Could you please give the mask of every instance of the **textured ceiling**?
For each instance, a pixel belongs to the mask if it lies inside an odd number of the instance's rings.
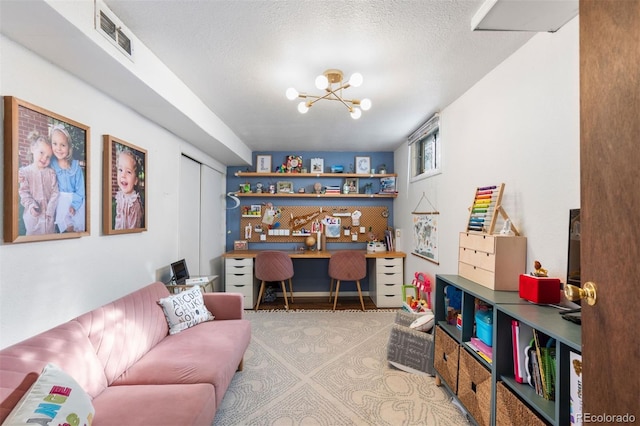
[[[354,150],[363,151],[392,150],[433,113],[444,108],[529,39],[534,32],[471,32],[470,21],[482,2],[478,0],[450,0],[282,1],[226,1],[106,0],[107,5],[132,33],[163,61],[185,84],[253,150]],[[349,88],[347,97],[372,99],[373,107],[358,120],[351,119],[345,107],[336,102],[319,102],[305,115],[299,114],[296,108],[298,101],[288,101],[283,93],[292,85],[301,92],[318,93],[314,86],[314,78],[328,68],[339,68],[347,75],[357,71],[364,75],[364,83],[358,88]]]
[[[434,113],[445,108],[532,37],[535,32],[471,31],[471,19],[481,6],[483,0],[355,0],[332,1],[310,0],[102,0],[134,39],[134,52],[148,60],[150,50],[174,75],[168,75],[162,66],[149,66],[147,61],[130,62],[110,45],[94,30],[93,0],[0,0],[0,32],[164,127],[227,166],[251,163],[251,151],[271,150],[292,151],[388,151],[393,150]],[[365,76],[362,86],[345,91],[345,98],[370,98],[374,106],[358,120],[351,119],[346,108],[338,102],[319,101],[306,115],[297,113],[297,102],[286,99],[285,90],[292,86],[301,92],[316,93],[314,78],[328,68],[340,68],[347,77],[357,71]]]

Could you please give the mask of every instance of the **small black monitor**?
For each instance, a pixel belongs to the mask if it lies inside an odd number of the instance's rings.
[[[566,283],[578,287],[582,287],[581,272],[581,257],[580,253],[581,237],[581,223],[580,208],[570,209],[569,216],[568,243],[567,272]],[[579,300],[569,302],[568,306],[576,308],[581,306],[581,301]]]
[[[186,280],[190,277],[185,259],[182,259],[171,264],[172,279],[176,284],[180,285],[184,284]]]
[[[580,209],[571,209],[569,217],[568,242],[567,274],[567,283],[580,287],[581,285],[580,250],[581,238]]]

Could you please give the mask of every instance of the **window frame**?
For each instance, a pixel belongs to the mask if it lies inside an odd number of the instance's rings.
[[[435,114],[408,138],[409,152],[409,158],[410,182],[416,181],[431,177],[442,173],[442,154],[440,131],[440,119],[439,114]],[[425,166],[425,151],[428,144],[433,146],[432,167],[428,169]]]

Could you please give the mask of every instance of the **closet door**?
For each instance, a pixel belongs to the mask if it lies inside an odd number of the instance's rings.
[[[226,184],[225,177],[222,173],[204,164],[201,167],[201,208],[200,273],[203,275],[216,275],[221,276],[222,264],[222,255],[225,249],[225,240],[226,218],[224,205],[225,197],[225,188]],[[219,278],[215,283],[216,288],[215,291],[221,291],[221,281]]]
[[[201,274],[200,269],[201,199],[201,180],[200,175],[201,164],[188,157],[183,155],[181,158],[180,171],[180,181],[178,198],[179,202],[179,231],[178,239],[179,243],[178,252],[178,257],[186,259],[190,275],[195,276]]]

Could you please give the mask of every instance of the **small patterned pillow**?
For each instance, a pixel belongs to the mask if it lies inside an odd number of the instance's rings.
[[[162,307],[169,326],[169,330],[170,334],[176,334],[184,330],[200,323],[213,320],[214,316],[209,312],[204,304],[202,293],[200,286],[196,286],[183,292],[160,299],[158,302]]]
[[[95,414],[95,410],[88,395],[74,379],[54,364],[49,363],[45,367],[37,380],[14,408],[3,424],[3,426],[12,426],[32,424],[49,425],[91,425]]]

